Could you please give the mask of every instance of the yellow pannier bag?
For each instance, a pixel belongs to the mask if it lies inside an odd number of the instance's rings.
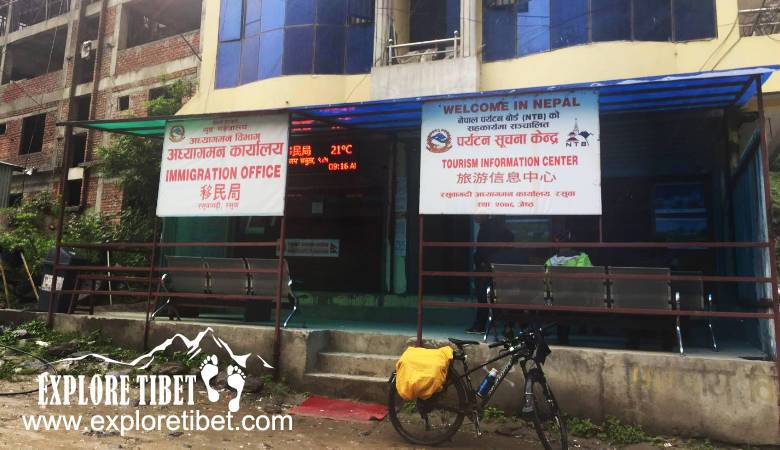
[[[453,350],[449,347],[443,347],[436,349],[428,349],[417,347],[408,347],[396,363],[396,389],[399,395],[405,400],[428,399],[442,388],[445,383],[450,362],[453,358]]]

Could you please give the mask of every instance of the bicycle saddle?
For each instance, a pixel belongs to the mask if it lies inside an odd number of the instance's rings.
[[[478,345],[479,343],[478,341],[468,340],[463,340],[455,338],[449,338],[450,342],[458,347],[460,347],[468,345]]]

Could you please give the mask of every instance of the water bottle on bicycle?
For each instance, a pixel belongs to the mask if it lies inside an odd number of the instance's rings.
[[[469,368],[464,348],[471,345],[479,345],[478,341],[469,341],[452,338],[448,339],[456,348],[443,385],[435,394],[425,399],[403,400],[396,388],[396,372],[390,377],[388,403],[390,420],[397,432],[407,441],[416,445],[437,445],[450,439],[458,430],[467,416],[472,420],[478,435],[481,434],[478,420],[494,394],[514,366],[519,364],[525,380],[524,385],[522,415],[530,420],[544,448],[548,450],[568,448],[567,432],[562,413],[544,374],[543,365],[551,351],[540,328],[533,328],[510,339],[490,344],[490,348],[502,347],[497,354],[475,368]],[[501,360],[507,360],[500,369],[493,368],[476,389],[472,386],[471,374]],[[460,368],[456,368],[456,361],[460,361]]]

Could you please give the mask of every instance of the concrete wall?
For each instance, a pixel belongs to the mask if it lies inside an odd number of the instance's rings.
[[[423,62],[373,67],[371,73],[371,90],[373,99],[386,99],[474,92],[479,90],[479,61],[477,57],[446,59],[429,62]]]
[[[562,407],[567,414],[601,421],[608,416],[615,416],[626,422],[639,424],[649,432],[687,436],[700,436],[721,441],[744,444],[780,445],[777,380],[774,363],[723,358],[683,357],[672,354],[562,347],[555,347],[544,369]],[[313,392],[317,388],[305,381],[304,374],[313,370],[319,353],[327,348],[333,351],[377,352],[377,343],[389,339],[393,342],[407,338],[331,331],[283,330],[281,372],[284,379],[297,390]],[[119,344],[139,349],[142,343],[144,324],[143,320],[134,320],[57,314],[55,329],[83,334],[98,329]],[[217,335],[228,343],[235,352],[259,354],[270,361],[273,353],[273,329],[239,324],[210,324]],[[512,372],[493,398],[496,406],[509,412],[517,410],[521,403],[523,380],[518,368]],[[160,320],[151,325],[150,344],[155,345],[179,332],[192,337],[203,329],[204,324]],[[0,324],[16,323],[37,317],[44,320],[45,314],[0,310]],[[483,345],[469,349],[469,360],[472,365],[496,352]],[[473,382],[478,383],[482,375],[478,372]],[[439,341],[433,345],[446,345]],[[398,345],[393,352],[400,352]]]
[[[727,442],[754,444],[780,444],[777,385],[774,363],[721,358],[683,357],[671,354],[562,347],[554,347],[544,371],[563,409],[567,414],[602,421],[608,416],[615,416],[626,422],[640,424],[648,432],[688,436],[700,436]],[[500,408],[517,407],[523,383],[521,371],[515,369],[508,378],[515,386],[504,383],[497,393],[495,399]],[[483,360],[492,352],[483,345],[471,352],[471,362]]]

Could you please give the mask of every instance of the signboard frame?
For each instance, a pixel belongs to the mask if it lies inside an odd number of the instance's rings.
[[[435,100],[423,102],[421,132],[419,210],[420,215],[587,215],[600,216],[602,212],[601,188],[599,95],[597,89],[572,90]]]
[[[290,121],[289,113],[234,116],[222,118],[203,118],[187,120],[172,120],[167,123],[164,139],[156,213],[158,217],[230,217],[253,216],[284,216],[287,175],[287,157]]]

